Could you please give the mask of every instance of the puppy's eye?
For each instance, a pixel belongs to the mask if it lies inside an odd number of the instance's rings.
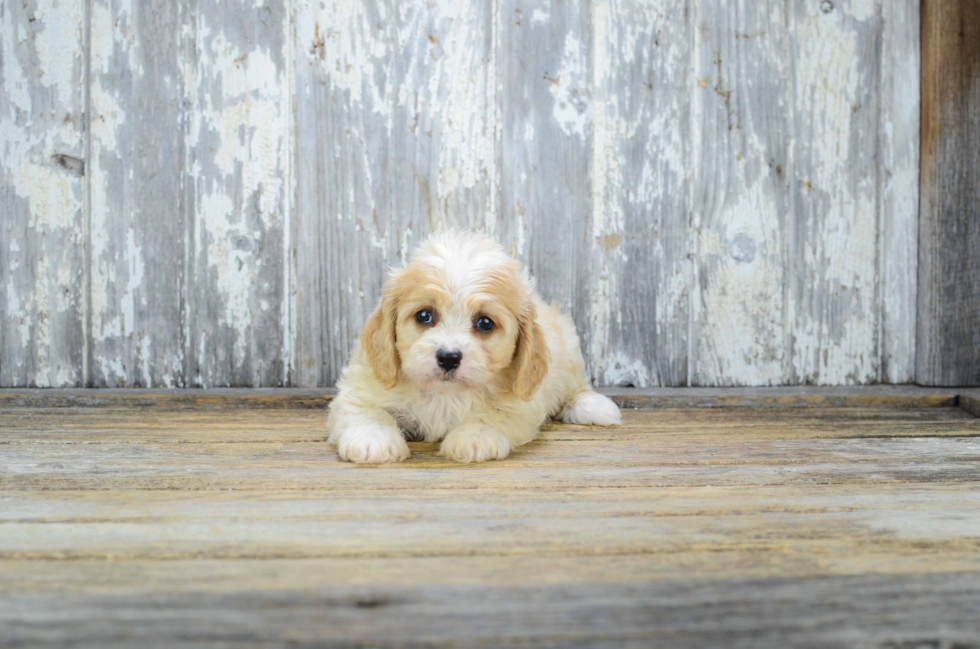
[[[493,320],[486,316],[479,316],[474,323],[475,328],[479,331],[484,332],[489,332],[495,329],[496,325]]]
[[[422,325],[429,325],[433,324],[434,320],[434,316],[432,312],[424,308],[415,314],[415,318],[416,322]]]

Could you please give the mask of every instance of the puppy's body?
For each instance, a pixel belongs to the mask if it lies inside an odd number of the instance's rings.
[[[592,390],[586,378],[578,338],[572,320],[555,307],[544,304],[517,263],[496,242],[476,234],[450,232],[432,236],[416,253],[408,267],[394,274],[385,287],[382,301],[363,331],[361,341],[339,383],[339,393],[330,410],[328,428],[342,458],[357,462],[403,461],[410,454],[404,438],[433,442],[442,441],[441,454],[460,462],[475,462],[505,458],[513,447],[532,441],[549,415],[570,423],[612,425],[620,423],[620,412],[612,402]]]

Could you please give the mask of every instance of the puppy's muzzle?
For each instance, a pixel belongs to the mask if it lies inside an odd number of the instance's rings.
[[[437,364],[447,373],[451,372],[458,368],[461,362],[463,356],[462,352],[455,350],[449,350],[441,349],[437,351],[436,356]]]

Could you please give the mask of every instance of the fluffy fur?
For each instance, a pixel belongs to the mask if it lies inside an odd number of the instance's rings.
[[[362,463],[400,462],[411,455],[405,439],[442,443],[440,454],[462,463],[505,459],[513,448],[533,440],[545,419],[552,415],[570,423],[610,426],[621,423],[621,414],[613,402],[592,390],[586,378],[578,338],[571,318],[539,299],[528,276],[497,242],[475,233],[447,232],[431,236],[413,255],[407,267],[392,274],[383,289],[381,301],[362,331],[360,342],[339,383],[339,393],[329,410],[328,429],[342,459]],[[449,373],[438,364],[436,354],[440,349],[463,353],[459,367]],[[491,332],[480,331],[476,326],[481,317],[489,318],[495,325]],[[423,310],[431,313],[432,323],[420,324],[416,316]]]

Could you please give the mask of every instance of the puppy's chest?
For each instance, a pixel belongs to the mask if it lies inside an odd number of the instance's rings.
[[[439,441],[453,428],[459,424],[470,411],[471,401],[467,397],[427,392],[422,392],[400,406],[392,412],[399,424],[418,441]]]

